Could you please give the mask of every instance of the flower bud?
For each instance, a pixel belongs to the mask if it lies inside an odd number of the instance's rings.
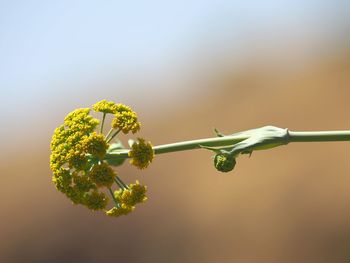
[[[214,165],[217,170],[223,172],[227,172],[231,171],[235,167],[236,161],[234,157],[228,154],[219,153],[215,155],[214,160]]]

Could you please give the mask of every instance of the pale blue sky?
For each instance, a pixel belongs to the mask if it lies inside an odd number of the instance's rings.
[[[0,1],[0,82],[2,103],[0,109],[4,117],[15,114],[13,105],[38,105],[38,110],[43,100],[47,100],[47,104],[54,103],[58,96],[64,98],[64,93],[77,83],[77,89],[82,89],[97,78],[116,78],[126,72],[132,72],[136,69],[151,69],[164,68],[174,58],[185,61],[188,54],[206,46],[213,52],[221,47],[222,41],[232,47],[237,46],[237,54],[244,52],[244,46],[256,45],[254,37],[257,33],[263,34],[285,29],[297,32],[305,27],[312,31],[315,25],[320,25],[321,31],[326,27],[327,32],[334,32],[339,35],[349,33],[350,1],[242,1],[225,0],[167,1],[79,1],[69,0],[53,1]]]

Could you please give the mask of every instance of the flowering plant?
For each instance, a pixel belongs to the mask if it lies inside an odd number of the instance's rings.
[[[272,126],[268,126],[227,135],[221,133],[215,129],[216,137],[161,145],[153,147],[151,143],[143,138],[139,138],[135,141],[129,140],[129,148],[125,148],[117,137],[120,132],[125,134],[138,132],[141,127],[137,114],[128,106],[109,101],[103,100],[91,106],[94,111],[102,114],[102,122],[90,115],[91,108],[80,108],[69,113],[65,118],[63,124],[56,128],[52,137],[51,146],[50,166],[53,173],[53,181],[57,189],[63,193],[75,204],[81,204],[92,210],[103,210],[107,216],[116,217],[127,214],[133,211],[137,205],[146,201],[147,187],[138,181],[134,183],[126,184],[113,168],[123,164],[126,159],[130,159],[130,164],[140,169],[146,169],[153,160],[156,154],[195,149],[206,149],[214,152],[214,167],[221,172],[230,172],[235,166],[237,157],[241,154],[251,154],[256,150],[264,150],[294,142],[346,141],[350,141],[350,131],[297,132]],[[104,127],[107,113],[113,115],[110,131],[104,136]],[[107,193],[111,196],[113,207],[107,208],[109,201]]]

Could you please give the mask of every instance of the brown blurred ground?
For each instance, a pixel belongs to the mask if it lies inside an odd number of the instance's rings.
[[[1,174],[3,178],[0,194],[1,235],[0,244],[0,262],[236,262],[240,263],[269,262],[350,262],[350,168],[349,155],[350,143],[324,143],[294,144],[267,151],[253,153],[252,157],[241,156],[234,171],[228,174],[219,174],[212,166],[211,153],[204,150],[170,154],[158,156],[150,168],[142,173],[127,165],[118,170],[122,178],[137,178],[149,186],[149,200],[129,216],[116,219],[108,218],[99,213],[94,214],[82,207],[73,205],[52,186],[48,163],[50,134],[38,134],[23,145],[13,145],[12,152],[1,153]],[[198,88],[198,94],[192,101],[175,107],[165,115],[144,111],[139,113],[143,123],[143,135],[156,145],[176,141],[213,136],[211,128],[216,127],[225,134],[269,124],[294,130],[349,129],[350,68],[349,57],[344,55],[339,59],[330,59],[294,74],[275,74],[274,69],[262,68],[248,68],[239,72],[229,70],[208,76],[203,79],[203,93]],[[150,94],[147,99],[153,100]]]

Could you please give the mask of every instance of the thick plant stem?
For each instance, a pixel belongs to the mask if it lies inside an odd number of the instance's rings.
[[[305,132],[289,131],[289,142],[317,142],[338,141],[350,141],[350,131],[309,131]]]
[[[206,147],[220,147],[231,146],[238,143],[250,138],[250,136],[243,133],[237,134],[229,135],[222,137],[217,137],[194,140],[161,145],[155,146],[153,147],[155,154],[161,154],[165,153],[196,149]],[[304,131],[300,132],[296,131],[288,131],[286,140],[284,144],[287,144],[293,142],[317,142],[340,141],[350,141],[350,130],[346,131]],[[107,153],[106,158],[107,160],[116,158],[119,159],[123,159],[128,158],[129,149],[125,149],[115,152]],[[269,141],[269,145],[274,143],[273,139]]]
[[[217,147],[228,146],[239,142],[249,138],[246,136],[231,135],[223,137],[218,137],[186,141],[174,143],[155,146],[153,148],[155,154],[159,154],[179,151],[190,150],[201,148],[202,146],[211,147]],[[120,158],[128,158],[128,154],[129,150],[125,149],[126,150],[121,150],[115,153],[107,153],[105,159]]]
[[[159,154],[172,152],[179,151],[196,149],[201,148],[204,146],[207,147],[222,147],[231,145],[242,141],[248,138],[247,136],[240,136],[234,135],[230,136],[231,135],[223,137],[218,137],[202,139],[187,141],[180,142],[176,143],[161,145],[160,145],[153,147],[155,154]]]

